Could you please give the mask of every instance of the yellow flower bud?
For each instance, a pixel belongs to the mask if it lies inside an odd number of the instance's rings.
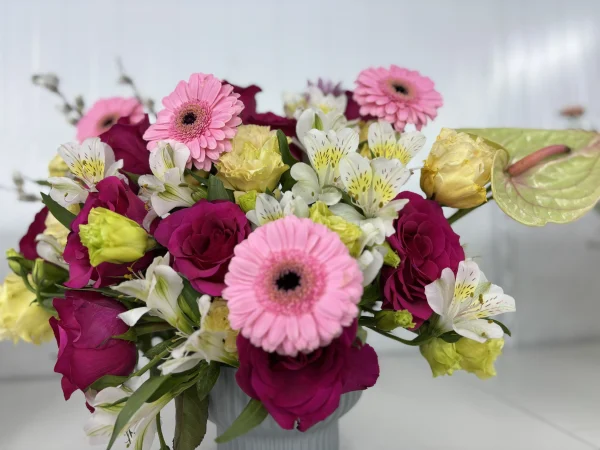
[[[460,370],[461,368],[460,364],[461,357],[456,350],[455,344],[447,342],[439,338],[435,338],[420,346],[421,353],[429,363],[434,377],[446,375],[452,375],[455,370]]]
[[[473,139],[470,135],[450,129],[442,129],[434,144],[421,172],[421,187],[428,197],[443,205],[462,209],[475,207],[487,201],[485,185],[490,181],[492,161],[496,150],[479,137]]]
[[[356,258],[361,250],[360,239],[362,235],[362,231],[358,225],[349,222],[339,216],[334,215],[329,209],[325,203],[318,201],[311,206],[309,216],[312,221],[324,225],[332,231],[338,234],[340,238],[349,250],[351,255]]]
[[[248,212],[255,209],[256,205],[257,193],[256,189],[248,192],[241,195],[237,195],[237,190],[234,194],[236,202],[240,207],[244,213]]]
[[[484,344],[467,338],[461,338],[455,345],[456,351],[462,358],[460,362],[461,368],[466,371],[475,374],[479,379],[486,379],[496,376],[496,371],[494,365],[496,359],[502,352],[504,341],[502,338],[498,339],[488,339]]]
[[[227,306],[227,302],[220,298],[215,298],[212,302],[208,314],[204,319],[203,326],[207,332],[227,332],[224,344],[224,350],[229,353],[237,353],[236,338],[237,340],[238,331],[232,330],[228,319],[229,311]]]
[[[49,162],[48,169],[49,177],[65,177],[69,172],[69,167],[59,154],[56,154],[53,159]]]
[[[105,208],[93,208],[89,214],[88,223],[79,227],[79,234],[82,244],[89,249],[90,264],[95,267],[104,262],[119,264],[136,261],[141,258],[154,243],[147,233],[139,224],[128,218]]]
[[[401,261],[401,260],[397,252],[393,250],[387,241],[385,241],[383,245],[387,250],[387,252],[384,257],[384,264],[392,267],[397,268]]]
[[[358,126],[359,140],[359,147],[358,151],[364,158],[372,159],[372,155],[373,156],[368,144],[368,132],[370,125],[377,122],[373,120],[369,121],[364,121],[360,120],[357,125]]]
[[[52,314],[35,302],[36,297],[35,294],[28,290],[24,283],[22,278],[13,274],[9,274],[0,287],[0,340],[11,339],[16,343],[19,339],[28,342],[38,345],[51,339],[53,335],[52,330],[48,322]]]
[[[409,311],[405,310],[398,311],[386,310],[375,312],[375,323],[377,328],[384,331],[392,331],[398,328],[413,328],[417,325],[413,321],[413,316]]]
[[[243,125],[238,127],[238,131],[232,142],[232,151],[221,155],[220,160],[215,164],[218,170],[217,177],[222,180],[226,188],[245,192],[253,190],[264,192],[268,189],[272,191],[277,187],[281,176],[290,167],[283,163],[275,130],[271,132],[269,127],[252,125]]]

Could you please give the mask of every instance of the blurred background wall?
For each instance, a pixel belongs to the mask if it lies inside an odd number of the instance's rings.
[[[600,98],[600,2],[593,0],[410,0],[331,1],[231,0],[227,2],[208,1],[112,0],[89,2],[62,0],[0,0],[0,185],[9,186],[13,171],[21,171],[36,179],[46,177],[46,165],[60,143],[74,139],[74,130],[56,110],[56,98],[29,83],[32,73],[52,71],[60,75],[64,90],[70,97],[82,93],[89,105],[99,97],[131,94],[124,86],[118,86],[115,59],[119,55],[144,94],[158,101],[192,72],[209,72],[238,84],[258,83],[265,90],[259,97],[259,109],[281,112],[281,92],[302,90],[307,80],[325,77],[342,81],[350,89],[358,72],[369,66],[395,64],[417,70],[431,77],[446,101],[436,121],[425,129],[429,145],[442,127],[567,127],[557,110],[568,104],[584,104],[592,123],[600,111],[595,99]],[[479,259],[488,277],[517,299],[517,314],[508,321],[514,332],[513,345],[544,345],[600,338],[599,314],[600,215],[592,214],[571,225],[531,229],[513,222],[490,203],[457,224],[468,254]],[[54,344],[39,348],[0,342],[0,376],[42,375],[51,372]],[[40,205],[19,203],[11,192],[0,191],[0,249],[15,246]],[[385,350],[399,349],[393,342],[375,342]],[[0,277],[9,269],[0,265]],[[417,188],[416,178],[410,187]]]

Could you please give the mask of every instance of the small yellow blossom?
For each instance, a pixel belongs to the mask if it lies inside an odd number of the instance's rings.
[[[456,348],[454,343],[449,343],[439,338],[435,338],[420,346],[420,350],[422,355],[429,363],[434,377],[446,375],[452,375],[455,370],[460,370],[461,368],[460,364],[461,356],[457,353]]]
[[[212,302],[208,313],[203,322],[203,329],[207,332],[227,332],[224,344],[224,350],[229,353],[236,353],[237,351],[236,340],[239,332],[232,329],[228,320],[229,310],[227,306],[227,302],[220,298],[215,298]]]
[[[69,167],[60,155],[56,154],[49,164],[48,169],[49,177],[65,177],[69,172]]]
[[[498,339],[488,339],[484,344],[467,338],[462,338],[455,344],[457,353],[462,357],[460,364],[461,368],[466,371],[474,374],[481,379],[487,379],[496,376],[496,371],[494,365],[495,361],[502,352],[504,341],[502,338]]]
[[[230,189],[247,192],[253,190],[259,192],[272,191],[277,187],[281,175],[290,168],[282,162],[276,131],[271,131],[269,127],[252,125],[238,126],[238,131],[232,142],[232,151],[221,155],[220,160],[215,164],[218,170],[217,177],[222,180],[225,186]]]
[[[52,314],[38,304],[34,302],[36,298],[34,294],[27,289],[22,278],[14,274],[9,274],[0,287],[0,340],[10,339],[16,342],[20,340],[38,345],[52,339],[53,333],[48,321]]]
[[[324,202],[318,201],[310,207],[309,218],[314,222],[322,224],[339,235],[340,238],[349,250],[351,255],[354,257],[358,257],[361,250],[361,245],[360,240],[362,236],[362,231],[359,226],[347,221],[341,217],[333,214]]]

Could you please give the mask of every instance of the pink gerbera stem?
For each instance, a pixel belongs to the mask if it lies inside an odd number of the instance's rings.
[[[517,176],[522,174],[550,156],[569,153],[572,150],[568,146],[560,144],[561,145],[553,145],[542,148],[521,159],[515,163],[509,166],[506,170],[512,177]]]

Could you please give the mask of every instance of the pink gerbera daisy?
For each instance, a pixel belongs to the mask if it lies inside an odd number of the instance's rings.
[[[418,71],[412,71],[392,65],[389,70],[384,68],[369,68],[360,73],[356,82],[357,87],[354,93],[354,100],[361,106],[360,114],[364,116],[369,115],[381,118],[393,124],[397,131],[403,131],[407,123],[414,124],[418,131],[427,123],[428,119],[434,119],[437,115],[437,109],[443,105],[442,97],[434,88],[434,83],[430,78],[421,76]]]
[[[144,134],[144,139],[149,140],[148,149],[154,148],[157,141],[171,139],[185,144],[190,149],[191,157],[195,167],[199,169],[210,170],[212,163],[218,160],[220,154],[231,150],[231,140],[237,132],[236,127],[242,122],[238,116],[245,106],[238,99],[240,94],[234,94],[232,85],[224,84],[212,75],[198,73],[192,74],[188,82],[180,81],[174,92],[162,100],[164,109],[158,113],[157,120]]]
[[[98,100],[77,123],[77,139],[81,142],[88,138],[99,136],[116,124],[121,117],[129,117],[130,123],[133,124],[137,123],[143,119],[145,114],[142,104],[135,98],[130,98],[112,97]]]
[[[358,304],[362,294],[362,274],[358,264],[350,255],[347,248],[336,234],[320,224],[293,216],[289,216],[261,226],[244,241],[237,245],[226,276],[223,296],[228,302],[230,324],[256,346],[268,351],[295,357],[299,352],[308,353],[328,344],[342,333],[343,327],[349,326],[358,315]]]

